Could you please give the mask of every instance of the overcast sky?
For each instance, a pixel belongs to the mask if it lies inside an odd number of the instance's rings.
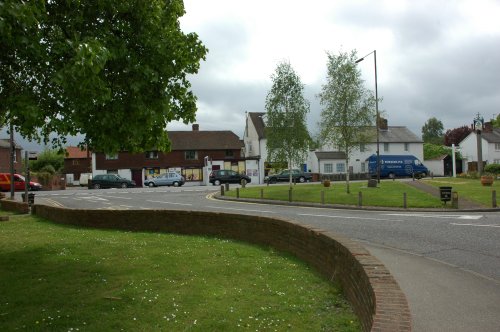
[[[423,124],[433,116],[442,121],[446,130],[470,124],[478,112],[487,120],[500,113],[500,0],[396,0],[390,1],[374,0],[312,0],[306,1],[290,0],[254,0],[250,1],[230,0],[184,0],[186,13],[181,19],[181,28],[186,32],[196,32],[209,50],[206,61],[202,63],[198,75],[191,77],[193,91],[198,97],[197,122],[202,130],[231,130],[241,137],[244,130],[245,112],[264,112],[265,98],[271,86],[271,76],[280,61],[289,61],[305,85],[305,94],[311,105],[308,123],[311,133],[318,132],[317,124],[320,119],[321,108],[316,97],[326,80],[327,51],[335,54],[357,50],[360,57],[377,50],[378,94],[383,100],[379,107],[391,125],[406,126],[420,137]],[[373,54],[358,64],[368,88],[374,90],[374,59]],[[168,130],[190,130],[191,126],[173,123],[168,126]]]
[[[246,1],[228,0],[184,0],[186,13],[181,20],[181,28],[186,32],[196,32],[209,50],[206,61],[202,63],[199,74],[191,79],[194,92],[198,97],[197,122],[202,130],[232,130],[241,137],[244,129],[245,112],[264,112],[265,98],[271,86],[271,75],[280,61],[289,61],[305,85],[305,94],[312,105],[308,120],[310,132],[317,132],[317,124],[320,119],[321,108],[316,97],[326,80],[327,51],[335,54],[357,50],[360,57],[377,50],[378,94],[384,100],[379,106],[391,125],[408,126],[416,135],[421,136],[421,128],[429,118],[435,117],[443,122],[445,130],[470,124],[478,112],[487,120],[500,112],[500,1],[474,0],[420,0],[416,1],[324,0],[297,1],[259,0]],[[370,54],[359,66],[368,88],[374,90],[374,57]],[[167,127],[171,130],[191,129],[189,125],[172,124]]]

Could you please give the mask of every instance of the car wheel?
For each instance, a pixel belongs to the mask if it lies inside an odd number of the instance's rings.
[[[121,188],[127,188],[127,184],[126,183],[122,183],[121,186]]]
[[[215,180],[214,183],[214,185],[219,186],[221,184],[220,180]]]
[[[93,188],[96,189],[100,189],[101,188],[100,184],[96,183],[94,185],[93,183]]]
[[[175,187],[179,187],[179,183],[177,181],[173,183],[174,188]]]
[[[305,182],[305,178],[303,177],[299,177],[299,181],[300,183],[304,183]]]
[[[155,186],[153,182],[149,182],[148,185],[151,189],[152,188]]]

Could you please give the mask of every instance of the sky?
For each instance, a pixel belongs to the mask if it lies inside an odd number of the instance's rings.
[[[311,0],[307,1],[289,0],[254,0],[250,1],[230,0],[184,0],[186,14],[180,19],[181,29],[185,32],[195,32],[210,52],[202,63],[198,74],[190,77],[193,91],[198,98],[197,122],[202,130],[231,130],[242,138],[245,125],[245,112],[265,112],[265,98],[272,85],[271,76],[280,62],[289,61],[305,86],[304,95],[309,101],[308,128],[312,134],[317,133],[321,110],[317,96],[326,80],[327,52],[335,54],[356,50],[361,58],[376,49],[378,96],[383,99],[378,108],[391,125],[406,126],[417,135],[421,137],[421,128],[429,118],[435,117],[443,123],[445,130],[471,124],[478,112],[487,120],[500,114],[500,0]],[[374,53],[358,64],[367,88],[374,91],[375,85]],[[175,122],[168,125],[167,130],[191,130],[191,126]]]
[[[184,32],[196,32],[209,50],[206,61],[202,62],[199,74],[191,78],[193,91],[198,97],[197,122],[202,130],[232,130],[241,137],[244,130],[245,112],[265,112],[265,98],[272,85],[271,76],[280,62],[288,60],[305,85],[304,94],[311,104],[307,127],[313,133],[318,132],[321,110],[317,96],[326,80],[327,52],[334,54],[356,50],[360,58],[376,49],[378,95],[383,99],[378,107],[391,125],[405,126],[421,137],[421,128],[429,118],[435,117],[443,123],[445,130],[470,124],[479,112],[487,121],[500,113],[500,1],[476,0],[420,0],[416,1],[396,0],[323,0],[296,1],[262,0],[245,1],[229,0],[184,0],[186,14],[180,21]],[[375,91],[374,54],[358,64],[367,88]],[[189,130],[190,126],[174,123],[168,126],[168,130]]]

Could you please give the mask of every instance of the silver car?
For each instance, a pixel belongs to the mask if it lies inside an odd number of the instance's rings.
[[[176,172],[167,172],[153,178],[145,180],[144,183],[145,186],[153,187],[162,186],[172,186],[176,187],[181,186],[185,183],[185,180],[183,176]]]

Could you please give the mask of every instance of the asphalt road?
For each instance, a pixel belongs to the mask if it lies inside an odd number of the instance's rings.
[[[63,191],[36,193],[35,203],[87,209],[174,209],[211,211],[285,217],[318,228],[334,232],[358,241],[387,266],[398,282],[408,298],[415,331],[500,331],[500,214],[496,212],[466,213],[455,212],[451,213],[420,213],[401,211],[366,211],[266,205],[214,200],[210,194],[219,191],[214,186],[184,187],[179,188],[145,188],[96,190],[80,189],[70,189]]]

